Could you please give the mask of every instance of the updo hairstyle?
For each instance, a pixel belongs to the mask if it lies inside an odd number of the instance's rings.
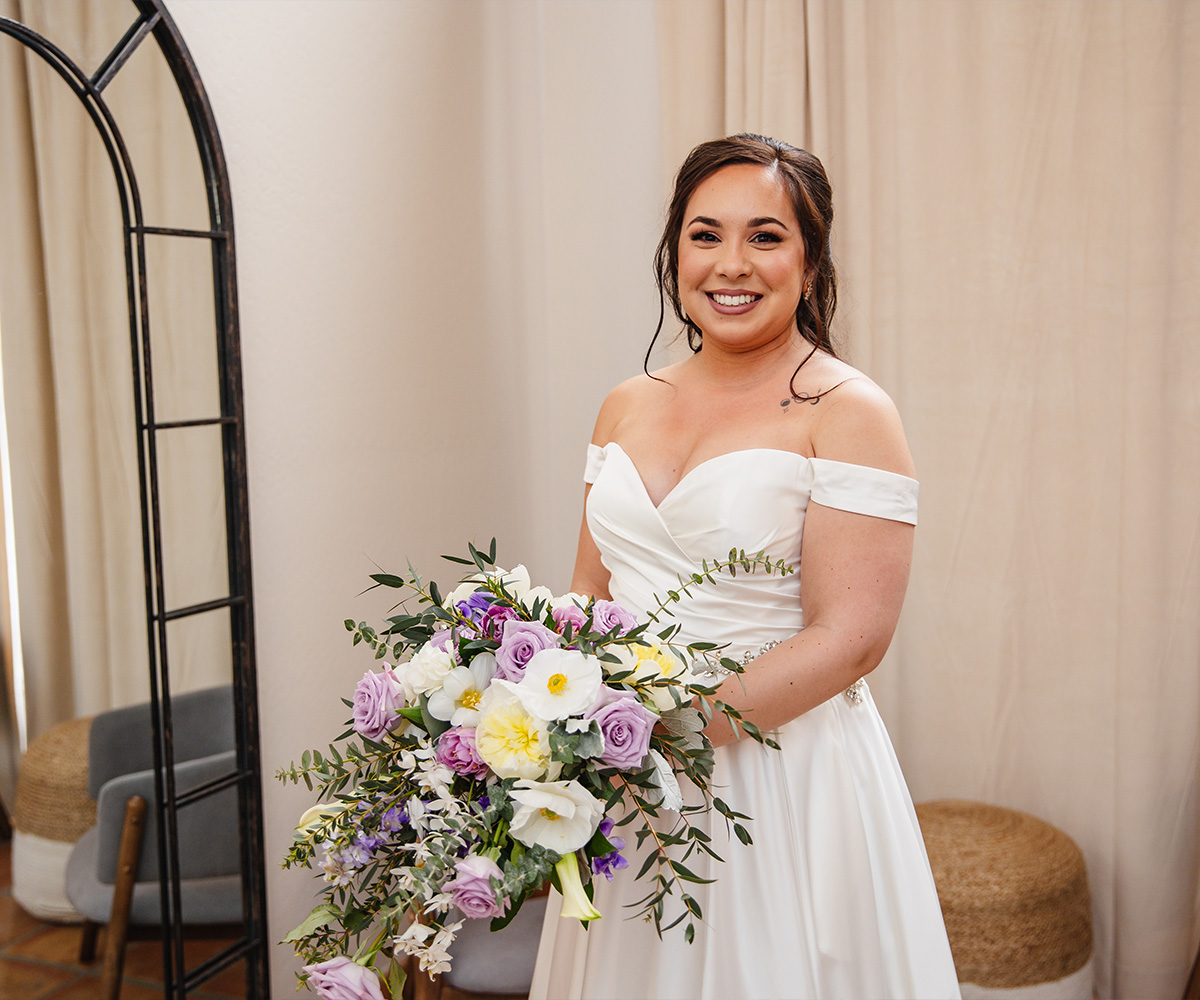
[[[746,132],[700,144],[690,153],[678,171],[662,235],[654,259],[655,276],[660,295],[660,319],[646,356],[646,366],[665,319],[665,303],[669,301],[676,316],[685,327],[689,348],[697,353],[702,347],[702,331],[683,311],[678,288],[678,255],[686,208],[695,189],[708,177],[724,167],[737,164],[756,164],[776,170],[791,200],[804,245],[806,273],[805,280],[810,285],[808,295],[799,301],[795,315],[799,332],[807,343],[836,356],[829,332],[837,301],[836,276],[829,243],[833,215],[831,186],[820,160],[810,153],[775,139]]]

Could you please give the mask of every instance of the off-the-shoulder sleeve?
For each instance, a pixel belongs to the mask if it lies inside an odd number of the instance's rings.
[[[813,469],[812,501],[832,508],[894,520],[915,525],[917,521],[917,504],[919,484],[915,479],[883,470],[815,457],[811,461]]]
[[[605,453],[603,448],[594,444],[589,443],[587,447],[587,453],[584,477],[584,481],[589,484],[594,482],[599,472],[604,460]]]

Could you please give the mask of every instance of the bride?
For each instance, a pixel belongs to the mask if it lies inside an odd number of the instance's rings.
[[[718,696],[779,740],[778,753],[736,736],[721,716],[706,729],[717,750],[716,782],[730,807],[751,816],[752,847],[732,839],[723,819],[710,816],[705,827],[724,863],[696,861],[697,874],[717,881],[690,887],[704,913],[691,946],[677,927],[661,936],[622,910],[649,890],[628,871],[611,883],[597,877],[597,905],[606,916],[587,927],[557,917],[557,895],[548,910],[531,996],[538,998],[805,998],[958,997],[958,986],[933,881],[908,790],[864,678],[879,663],[891,639],[902,604],[911,558],[917,487],[900,420],[885,392],[836,356],[828,336],[837,290],[829,246],[831,192],[823,167],[811,154],[762,136],[738,135],[697,146],[680,169],[655,263],[660,290],[686,329],[693,356],[663,370],[631,379],[614,389],[601,408],[588,454],[585,509],[572,590],[613,599],[639,612],[706,559],[722,558],[734,547],[785,559],[801,571],[789,577],[741,574],[700,587],[673,611],[686,638],[730,643],[727,654],[751,663],[743,676],[725,679]]]

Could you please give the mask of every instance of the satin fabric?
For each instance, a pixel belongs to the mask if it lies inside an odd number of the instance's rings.
[[[860,703],[840,694],[778,730],[778,753],[749,740],[716,750],[718,794],[736,810],[751,815],[752,846],[741,845],[715,813],[695,823],[708,832],[723,863],[693,854],[687,866],[715,883],[687,887],[704,911],[691,946],[678,926],[661,938],[628,907],[652,889],[651,881],[632,879],[642,859],[630,845],[630,867],[610,882],[597,879],[596,904],[605,916],[584,928],[576,921],[559,919],[559,895],[551,894],[530,998],[729,1000],[759,998],[959,997],[958,984],[915,812],[883,723],[865,686]],[[632,461],[616,443],[589,447],[587,519],[611,579],[612,598],[642,614],[704,561],[724,558],[733,546],[799,565],[804,515],[809,502],[915,523],[917,483],[892,473],[768,449],[748,449],[713,458],[692,470],[655,508]],[[697,587],[691,597],[670,609],[685,638],[728,642],[733,656],[802,629],[798,575],[739,574]],[[675,901],[668,906],[668,919],[680,911]]]

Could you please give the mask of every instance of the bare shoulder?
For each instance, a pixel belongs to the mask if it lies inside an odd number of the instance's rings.
[[[868,377],[845,365],[847,375],[822,401],[827,404],[812,431],[813,456],[892,471],[907,476],[914,476],[914,467],[898,411],[888,394]]]
[[[624,381],[610,391],[600,409],[593,434],[592,443],[602,446],[613,440],[620,426],[626,422],[635,421],[650,410],[660,405],[676,391],[672,377],[679,366],[669,366],[650,375],[640,374]]]

